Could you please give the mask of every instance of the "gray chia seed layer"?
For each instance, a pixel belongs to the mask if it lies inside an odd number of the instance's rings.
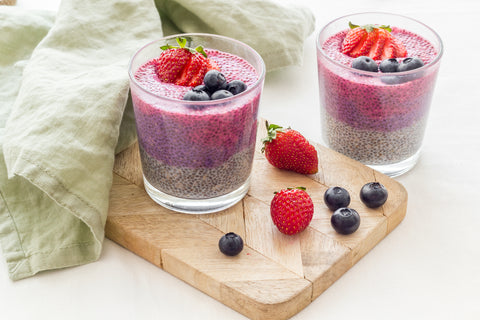
[[[327,113],[329,112],[323,112],[323,137],[330,148],[362,163],[370,165],[381,165],[397,163],[406,159],[413,155],[420,149],[425,129],[427,116],[426,115],[410,125],[394,131],[380,131],[369,129],[360,129],[338,120]]]
[[[206,199],[221,196],[229,193],[239,188],[248,179],[252,167],[254,151],[254,144],[249,148],[245,149],[231,156],[227,161],[216,167],[202,167],[192,168],[169,165],[152,157],[140,146],[140,151],[142,162],[143,174],[152,186],[165,193],[178,197],[188,199]]]

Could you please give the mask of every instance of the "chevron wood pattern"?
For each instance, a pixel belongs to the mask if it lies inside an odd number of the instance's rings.
[[[274,168],[266,160],[260,150],[260,140],[265,134],[264,126],[260,124],[250,190],[245,198],[234,206],[221,212],[203,215],[191,215],[176,213],[162,207],[149,198],[143,188],[141,168],[137,144],[117,155],[114,171],[114,180],[110,197],[110,205],[106,228],[106,237],[251,319],[287,319],[299,312],[337,280],[399,224],[405,216],[407,207],[407,193],[403,186],[396,181],[357,162],[320,145],[316,145],[319,157],[319,173],[307,176]],[[302,233],[292,236],[287,236],[280,233],[271,221],[269,207],[274,191],[293,186],[305,186],[314,203],[315,211],[311,225]],[[361,214],[361,226],[355,233],[348,236],[337,234],[330,225],[331,213],[323,202],[323,194],[329,186],[342,186],[350,192],[352,199],[351,206]],[[362,185],[371,181],[378,181],[385,185],[390,193],[385,205],[377,209],[369,209],[360,202],[359,192]],[[241,235],[245,243],[245,248],[237,257],[227,257],[218,251],[218,241],[223,234],[232,231]]]

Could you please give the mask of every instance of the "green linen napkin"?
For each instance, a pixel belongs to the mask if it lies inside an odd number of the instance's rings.
[[[207,2],[195,0],[159,1],[137,0],[85,1],[63,0],[57,14],[0,6],[0,241],[11,279],[16,280],[31,276],[41,271],[77,265],[97,260],[101,253],[112,175],[114,155],[135,141],[135,128],[131,103],[128,97],[128,81],[127,66],[130,57],[139,47],[168,33],[179,32],[209,32],[234,37],[251,45],[261,53],[269,70],[301,63],[303,41],[314,29],[314,18],[308,10],[264,0],[211,0]],[[282,18],[280,26],[272,28]]]

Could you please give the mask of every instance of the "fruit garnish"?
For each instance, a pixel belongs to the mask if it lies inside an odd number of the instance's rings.
[[[350,29],[343,40],[341,52],[354,58],[361,56],[367,56],[374,60],[386,59],[400,57],[404,57],[407,55],[407,51],[401,41],[396,38],[392,35],[390,26],[369,24],[361,26],[356,25],[349,22]]]
[[[398,72],[413,70],[421,67],[424,66],[424,61],[417,57],[408,57],[410,58],[406,58],[401,61],[398,67]]]
[[[218,90],[225,89],[227,85],[227,81],[225,77],[220,71],[216,70],[212,70],[208,72],[207,72],[204,77],[203,82],[209,91],[213,93],[214,92]]]
[[[261,151],[265,153],[266,159],[274,166],[280,169],[288,170],[303,174],[313,174],[318,172],[318,156],[315,147],[309,143],[307,139],[297,131],[289,128],[285,129],[280,126],[266,122],[267,132],[267,136],[262,141],[264,145]]]
[[[357,211],[351,208],[343,207],[338,209],[332,214],[331,219],[331,224],[335,231],[341,234],[347,235],[353,233],[359,228],[360,224],[360,216]]]
[[[391,59],[386,59],[382,61],[379,65],[379,68],[381,72],[386,73],[393,73],[398,71],[399,62],[398,61],[396,58],[389,58]]]
[[[235,95],[240,93],[246,90],[247,88],[247,86],[243,81],[239,80],[233,80],[227,84],[227,86],[226,90],[230,91],[231,93]]]
[[[289,235],[294,235],[304,230],[310,223],[313,217],[314,209],[313,201],[304,187],[298,187],[296,188],[289,188],[276,192],[271,202],[270,211],[272,220],[280,232]]]
[[[198,85],[189,91],[184,95],[183,100],[195,101],[199,101],[216,100],[228,98],[240,93],[247,89],[247,85],[243,81],[239,80],[233,80],[228,82],[223,74],[219,71],[214,69],[215,70],[210,70],[204,75],[203,80],[203,84]]]
[[[352,61],[352,68],[354,68],[360,70],[372,72],[378,72],[378,66],[376,62],[374,60],[367,56],[359,56]]]
[[[187,38],[178,37],[176,38],[178,46],[173,46],[168,44],[160,47],[163,51],[159,57],[154,61],[156,73],[161,81],[168,83],[172,83],[183,86],[196,86],[201,84],[206,73],[210,70],[214,69],[218,70],[219,69],[215,62],[209,59],[202,46],[198,46],[194,49],[187,47]]]
[[[332,211],[334,211],[342,207],[346,207],[350,204],[351,198],[348,191],[345,189],[341,187],[335,186],[336,187],[332,187],[328,188],[324,194],[324,201],[328,208]]]
[[[224,254],[229,256],[233,256],[237,255],[243,250],[244,244],[242,238],[234,232],[230,232],[225,234],[220,238],[218,245],[220,251]]]
[[[386,188],[381,183],[377,182],[369,182],[362,187],[360,193],[360,198],[363,203],[368,207],[372,208],[376,208],[382,206],[386,201],[388,197],[388,192]]]

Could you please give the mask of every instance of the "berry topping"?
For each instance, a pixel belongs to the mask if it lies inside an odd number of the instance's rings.
[[[232,232],[229,232],[221,237],[218,244],[220,251],[224,254],[229,256],[233,256],[237,255],[242,251],[244,246],[242,238],[238,235]]]
[[[211,70],[205,74],[205,76],[203,79],[203,84],[198,85],[191,90],[196,92],[191,94],[187,93],[184,98],[184,100],[200,101],[211,100],[215,100],[227,98],[237,94],[246,90],[247,86],[243,81],[237,80],[232,80],[231,82],[227,83],[225,76],[221,72],[217,70]],[[205,93],[209,97],[207,98],[205,97]],[[195,100],[198,98],[200,100]]]
[[[351,199],[349,194],[347,190],[341,187],[329,187],[324,194],[324,201],[327,206],[330,210],[334,211],[342,207],[347,207],[350,203]]]
[[[370,24],[362,26],[355,25],[350,22],[349,24],[350,28],[343,41],[341,51],[345,54],[355,58],[361,56],[367,56],[374,60],[385,59],[399,57],[406,57],[407,52],[403,44],[391,34],[391,29],[389,26],[381,25],[376,25]]]
[[[345,207],[337,209],[332,215],[331,218],[331,224],[335,231],[341,234],[347,235],[352,233],[356,231],[359,227],[360,223],[360,217],[357,211],[351,208]]]
[[[222,99],[227,98],[233,96],[233,93],[224,89],[223,89],[215,91],[211,96],[211,99],[214,100]]]
[[[373,72],[377,72],[378,70],[378,66],[376,62],[374,60],[367,56],[362,56],[355,58],[352,62],[352,67],[356,69],[366,71]]]
[[[269,163],[278,168],[292,171],[303,174],[313,174],[318,172],[318,156],[315,147],[309,143],[307,139],[297,131],[293,130],[289,128],[285,129],[280,126],[266,122],[267,132],[267,137],[262,140],[264,144],[262,150],[265,154],[265,156]]]
[[[205,91],[201,91],[191,90],[187,92],[186,92],[183,98],[183,100],[192,101],[205,101],[210,100],[210,96]]]
[[[204,84],[201,84],[197,86],[192,89],[194,91],[201,91],[206,92],[210,97],[211,93],[210,92]]]
[[[413,70],[421,67],[425,64],[423,62],[420,58],[414,57],[408,57],[410,58],[406,58],[401,61],[398,67],[398,72]]]
[[[227,81],[225,77],[220,71],[216,70],[212,70],[208,72],[207,72],[203,78],[203,82],[210,92],[214,92],[218,90],[225,89],[226,89],[227,85]]]
[[[371,182],[364,185],[361,189],[360,194],[360,198],[363,203],[368,207],[372,208],[376,208],[382,206],[386,201],[388,197],[388,192],[386,188],[381,184],[377,182]]]
[[[231,93],[235,95],[240,93],[246,90],[247,89],[247,85],[242,81],[238,80],[233,80],[227,84],[226,90],[230,91]]]
[[[399,63],[396,58],[389,58],[391,59],[386,59],[382,61],[379,65],[379,68],[381,72],[386,73],[390,73],[397,72],[398,70]]]
[[[177,39],[178,47],[169,45],[162,46],[161,49],[164,50],[159,57],[155,61],[155,71],[161,81],[168,83],[172,83],[183,86],[196,86],[202,83],[204,75],[211,69],[218,69],[218,67],[213,61],[209,60],[201,45],[193,49],[186,47],[187,39],[178,37]]]
[[[297,234],[305,229],[309,224],[313,218],[314,208],[313,202],[311,198],[303,187],[299,187],[297,188],[288,188],[277,192],[271,202],[270,210],[273,223],[276,225],[280,232],[289,235]]]

